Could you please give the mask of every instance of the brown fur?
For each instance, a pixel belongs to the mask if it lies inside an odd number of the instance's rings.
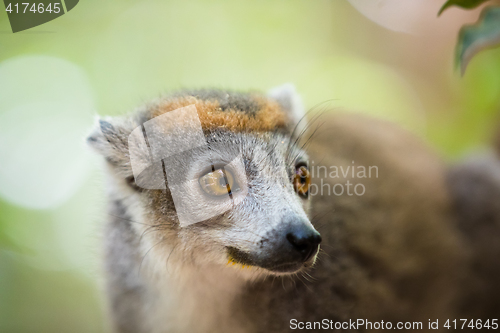
[[[321,251],[315,266],[295,276],[269,276],[248,281],[241,278],[246,273],[217,262],[201,263],[195,260],[209,251],[212,243],[211,232],[230,229],[236,220],[220,220],[224,224],[199,223],[181,230],[174,224],[175,211],[169,191],[137,193],[120,179],[128,159],[124,149],[127,130],[116,128],[107,123],[101,123],[102,136],[90,136],[89,141],[114,166],[110,173],[117,181],[112,196],[112,216],[107,232],[108,289],[118,332],[289,332],[291,318],[303,321],[365,319],[372,321],[421,321],[426,332],[428,320],[440,320],[440,332],[448,331],[442,324],[448,319],[495,319],[500,310],[500,269],[498,263],[500,252],[500,164],[497,157],[465,163],[450,169],[437,154],[412,135],[389,123],[356,115],[327,114],[311,125],[310,133],[323,124],[307,143],[310,166],[378,166],[378,178],[324,178],[322,183],[317,173],[312,181],[320,188],[324,184],[364,183],[366,190],[364,195],[316,195],[311,198],[310,220],[322,236]],[[191,95],[163,99],[147,107],[139,117],[145,121],[169,111],[195,103],[204,129],[225,128],[248,136],[289,126],[284,114],[274,102],[249,94],[226,99],[226,92],[195,92]],[[254,160],[272,167],[276,150],[271,148],[268,155]],[[259,210],[250,210],[248,215],[257,216]],[[124,156],[116,158],[120,150]]]
[[[258,301],[243,306],[252,309],[252,317],[259,326],[258,332],[288,332],[290,317],[303,321],[320,321],[324,318],[335,320],[366,319],[373,321],[422,321],[426,326],[428,320],[455,318],[458,314],[458,303],[469,255],[469,248],[454,224],[446,181],[446,166],[440,158],[412,136],[388,123],[354,115],[329,115],[321,118],[322,127],[313,138],[308,149],[312,161],[323,166],[347,166],[352,165],[379,166],[379,178],[352,180],[366,185],[366,194],[362,196],[339,196],[317,195],[312,198],[312,222],[323,236],[322,248],[317,264],[301,282],[290,283],[285,277],[283,289],[280,281],[267,280],[251,286],[243,303]],[[324,182],[329,184],[344,183],[346,179],[324,178]],[[273,298],[267,299],[264,294],[274,294]],[[312,181],[319,185],[320,179],[316,177]],[[267,303],[257,304],[265,298]]]
[[[193,96],[170,99],[160,102],[152,112],[152,118],[174,110],[194,104],[196,106],[202,127],[204,129],[224,128],[236,132],[248,131],[265,132],[287,127],[288,123],[286,115],[278,103],[255,95],[255,99],[261,108],[253,115],[235,109],[221,110],[218,100],[201,100]]]

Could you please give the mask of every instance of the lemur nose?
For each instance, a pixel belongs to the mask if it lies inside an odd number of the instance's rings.
[[[302,230],[298,230],[291,232],[286,235],[287,240],[291,243],[295,250],[300,252],[303,261],[307,261],[315,254],[322,239],[320,235],[316,230],[307,228],[307,231]]]

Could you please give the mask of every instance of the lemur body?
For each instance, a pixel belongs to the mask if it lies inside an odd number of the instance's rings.
[[[500,309],[495,281],[500,279],[499,265],[494,258],[500,254],[497,244],[500,233],[500,164],[495,157],[483,165],[457,167],[450,172],[439,158],[411,135],[388,123],[353,115],[323,115],[311,131],[323,124],[307,143],[308,156],[295,139],[304,128],[293,126],[302,118],[300,100],[289,86],[274,90],[268,95],[212,91],[183,92],[160,99],[140,109],[133,118],[102,120],[88,142],[107,160],[110,215],[105,234],[107,283],[112,318],[117,332],[284,332],[291,331],[291,320],[298,322],[338,321],[362,319],[374,321],[422,321],[425,329],[429,319],[452,319],[467,315],[492,316]],[[234,189],[231,199],[241,197],[241,202],[213,218],[180,227],[170,189],[142,190],[134,181],[127,138],[135,128],[156,117],[188,105],[195,105],[210,152],[210,157],[198,152],[184,166],[186,174],[201,178],[186,192],[186,200],[202,193],[204,176],[215,177],[218,162],[227,165],[225,155],[240,155],[244,163],[230,174],[235,184],[246,176],[246,193]],[[364,195],[319,195],[309,198],[303,187],[309,180],[304,173],[311,161],[323,166],[377,166],[378,177],[362,178],[365,189]],[[332,187],[353,177],[312,179],[313,184]],[[475,186],[483,199],[469,197],[468,189]],[[469,237],[472,222],[481,226]],[[465,292],[469,285],[474,285],[474,292]],[[211,165],[208,172],[199,170]]]

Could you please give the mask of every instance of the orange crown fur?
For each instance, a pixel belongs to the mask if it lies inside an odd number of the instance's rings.
[[[217,100],[201,100],[195,97],[190,96],[188,97],[179,97],[160,102],[152,112],[151,117],[152,118],[177,109],[194,104],[196,106],[201,124],[203,129],[226,128],[234,132],[251,131],[263,132],[286,128],[288,124],[287,116],[278,103],[260,96],[254,96],[260,107],[258,111],[252,114],[239,110],[231,109],[222,110]]]

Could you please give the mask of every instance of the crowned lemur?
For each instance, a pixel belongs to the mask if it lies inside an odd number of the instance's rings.
[[[417,138],[393,124],[359,115],[328,112],[307,114],[311,121],[306,121],[300,99],[291,85],[284,85],[267,93],[214,90],[183,91],[165,96],[140,108],[131,116],[101,119],[87,141],[105,160],[109,205],[104,239],[107,289],[111,317],[116,332],[286,332],[302,328],[315,330],[370,331],[371,326],[334,326],[359,319],[367,322],[422,322],[425,331],[429,321],[439,320],[439,331],[446,321],[462,318],[492,320],[500,316],[500,162],[495,154],[474,157],[458,165],[450,166]],[[204,149],[193,150],[183,158],[167,156],[155,162],[161,172],[150,175],[159,187],[140,185],[133,165],[148,165],[153,145],[172,150],[190,139],[184,120],[158,122],[157,142],[130,148],[134,134],[147,135],[147,126],[159,117],[186,107],[196,111],[195,124],[200,128]],[[195,218],[188,223],[181,223],[186,214]],[[174,187],[184,176],[188,180],[180,187]],[[136,154],[141,146],[144,154]]]

